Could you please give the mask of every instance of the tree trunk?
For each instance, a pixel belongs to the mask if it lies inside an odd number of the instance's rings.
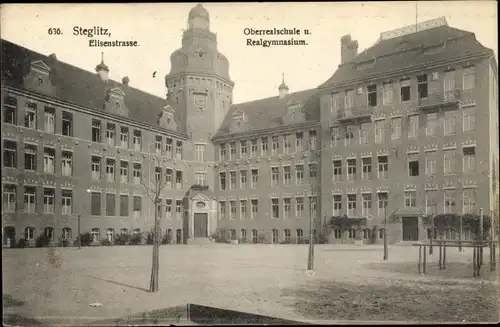
[[[158,284],[159,262],[159,235],[158,230],[159,232],[158,213],[157,207],[158,199],[157,195],[154,202],[155,212],[154,220],[153,239],[153,248],[152,267],[150,285],[150,292],[158,292]]]

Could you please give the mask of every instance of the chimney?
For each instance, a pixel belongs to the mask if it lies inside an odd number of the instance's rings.
[[[344,64],[349,62],[353,59],[358,55],[358,42],[354,40],[355,41],[351,40],[351,36],[350,35],[346,35],[341,38],[341,64]]]
[[[285,83],[284,78],[284,74],[282,74],[282,82],[278,89],[279,91],[279,99],[283,99],[287,94],[289,89],[287,85]]]
[[[109,72],[109,68],[105,65],[103,59],[104,55],[102,51],[101,56],[102,54],[101,63],[95,67],[96,71],[99,75],[103,81],[107,81],[108,79]]]
[[[122,84],[127,85],[128,87],[130,80],[128,76],[127,76],[126,76],[122,78]]]

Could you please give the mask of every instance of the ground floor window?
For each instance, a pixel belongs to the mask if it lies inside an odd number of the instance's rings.
[[[231,229],[230,232],[230,238],[231,240],[235,240],[236,238],[236,231],[235,229]]]
[[[284,232],[285,240],[286,242],[290,242],[291,238],[291,233],[289,229],[285,229]]]
[[[370,229],[364,229],[363,232],[363,237],[366,241],[367,240],[370,238]]]
[[[384,229],[379,229],[379,236],[378,234],[379,238],[380,239],[384,239]]]
[[[72,232],[71,228],[68,228],[66,227],[62,229],[62,238],[65,239],[71,239],[72,237]]]
[[[138,228],[135,228],[133,231],[134,234],[140,234],[141,232],[142,231]]]
[[[279,233],[278,229],[273,229],[272,232],[272,242],[273,244],[278,243],[279,239]]]
[[[353,239],[356,238],[356,230],[351,228],[348,233],[349,233],[349,239]]]
[[[26,240],[33,240],[35,236],[35,229],[32,227],[26,227],[24,233],[25,234],[24,237]]]
[[[107,241],[112,242],[113,242],[114,236],[114,230],[110,228],[106,230],[106,237]]]
[[[254,243],[258,243],[258,231],[256,229],[252,229],[252,242]]]
[[[167,238],[169,241],[170,242],[172,241],[173,233],[172,229],[167,229]]]
[[[128,234],[128,229],[124,228],[123,227],[120,231],[120,234],[124,235]]]
[[[242,242],[246,242],[247,236],[246,229],[241,229],[241,240]]]
[[[52,232],[54,231],[52,227],[46,227],[44,230],[44,234],[48,239],[53,240],[54,233]]]
[[[297,236],[296,234],[297,238],[297,243],[300,243],[298,244],[302,243],[303,239],[303,230],[301,229],[297,229]]]
[[[181,244],[182,242],[182,231],[181,229],[177,229],[176,232],[176,242],[177,244]]]
[[[99,242],[100,238],[100,232],[98,228],[93,228],[91,234],[92,238],[92,242]]]
[[[334,231],[334,237],[335,239],[339,239],[343,236],[342,235],[341,229],[337,228],[335,228]]]

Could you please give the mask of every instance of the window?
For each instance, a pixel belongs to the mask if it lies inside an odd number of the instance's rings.
[[[271,167],[271,187],[277,186],[279,182],[279,168],[277,167]]]
[[[37,167],[36,157],[37,153],[37,149],[36,145],[26,144],[25,143],[24,164],[25,170],[36,171]]]
[[[181,171],[176,171],[176,188],[178,189],[182,189],[183,185],[183,172]]]
[[[334,160],[333,163],[333,181],[335,182],[342,181],[342,161],[340,160]]]
[[[245,140],[241,140],[243,141],[240,141],[240,150],[241,158],[247,157],[248,153],[248,145],[246,141]]]
[[[114,238],[114,229],[109,228],[109,229],[106,230],[106,240],[110,242],[113,242]]]
[[[370,213],[371,215],[372,205],[372,195],[369,193],[363,193],[362,196],[362,215],[363,217],[367,217]]]
[[[407,79],[401,79],[400,82],[400,88],[401,102],[410,101],[411,95],[411,82],[409,78],[405,78]]]
[[[303,234],[304,234],[302,229],[297,229],[296,232],[296,239],[298,244],[301,244],[303,241]]]
[[[277,136],[272,136],[272,154],[275,155],[279,153],[279,137]]]
[[[115,194],[111,193],[106,193],[106,216],[110,216],[111,217],[116,215],[115,204]]]
[[[44,234],[49,240],[53,240],[54,234],[54,229],[51,227],[45,227],[44,230]]]
[[[134,130],[133,133],[133,139],[132,141],[133,145],[133,149],[136,151],[141,151],[141,131],[139,130]]]
[[[257,187],[258,179],[258,170],[256,169],[252,169],[251,172],[251,188],[254,189]]]
[[[354,217],[356,214],[356,194],[348,194],[347,197],[347,215],[351,217]]]
[[[332,93],[330,99],[330,114],[334,114],[333,115],[337,113],[340,107],[340,97],[338,93]]]
[[[437,197],[438,193],[437,190],[428,190],[425,192],[426,196],[426,214],[429,215],[436,215],[437,213]]]
[[[291,166],[284,166],[283,169],[283,177],[284,185],[290,185],[292,181],[292,179],[291,174],[292,176],[291,170]]]
[[[408,176],[419,176],[419,161],[418,154],[414,153],[410,154],[408,154]]]
[[[303,151],[303,132],[297,132],[296,135],[296,142],[295,144],[296,152],[298,152],[298,153]]]
[[[73,154],[72,152],[64,151],[62,153],[62,163],[61,172],[63,176],[72,176],[72,160]]]
[[[475,212],[476,193],[475,189],[471,188],[467,188],[469,189],[463,189],[463,213],[466,214],[471,214]]]
[[[430,152],[426,152],[425,157],[426,155],[426,175],[434,175],[436,174],[437,160],[437,152],[433,151],[428,151]]]
[[[229,189],[236,189],[237,181],[236,173],[235,171],[231,171],[229,174],[230,178],[230,185]]]
[[[466,132],[470,132],[475,130],[475,108],[473,107],[471,108],[464,108],[463,111],[463,131]]]
[[[341,229],[337,228],[334,228],[334,238],[336,239],[340,239],[342,238],[342,234]]]
[[[272,218],[279,218],[279,199],[273,198],[275,199],[271,199],[272,211]]]
[[[285,238],[284,240],[286,243],[290,243],[291,239],[291,233],[290,229],[285,229],[284,232]]]
[[[392,103],[393,101],[393,86],[392,82],[384,82],[383,85],[383,103],[384,105],[388,105]]]
[[[72,113],[64,111],[62,113],[62,134],[65,136],[73,136],[73,117]]]
[[[71,239],[72,237],[72,232],[71,228],[66,227],[62,229],[62,238],[65,239]]]
[[[454,111],[446,111],[444,115],[444,134],[447,135],[452,135],[456,133],[456,112]]]
[[[370,158],[362,158],[362,179],[366,180],[372,178],[372,159]]]
[[[133,196],[133,217],[137,219],[141,218],[142,208],[142,198],[139,196]]]
[[[17,100],[16,98],[7,96],[4,100],[4,123],[16,125],[17,123]]]
[[[449,96],[453,97],[453,96],[450,91],[456,90],[455,89],[455,71],[451,70],[444,73],[444,81],[443,79],[444,84],[445,100],[450,100],[454,99]]]
[[[101,178],[100,167],[101,169],[101,158],[99,157],[92,156],[91,161],[91,165],[92,179],[97,180]]]
[[[159,167],[155,167],[155,183],[159,181],[161,181],[161,168]]]
[[[356,159],[347,159],[347,180],[350,181],[356,180]]]
[[[206,185],[206,174],[204,173],[195,173],[195,184],[198,185]]]
[[[26,227],[24,231],[24,238],[27,240],[33,240],[35,237],[35,228],[31,227]]]
[[[284,198],[283,201],[284,211],[283,209],[284,214],[284,218],[290,218],[291,216],[291,198]]]
[[[367,144],[370,142],[371,136],[371,131],[372,133],[371,127],[371,123],[362,123],[360,129],[360,144]]]
[[[381,216],[386,214],[386,209],[388,205],[388,193],[384,192],[379,192],[378,194],[377,192],[378,208],[378,215]]]
[[[383,179],[387,179],[388,177],[388,156],[379,156],[377,157],[378,161],[378,178]]]
[[[44,148],[44,172],[47,173],[55,173],[55,149],[51,148]]]
[[[252,199],[251,202],[251,219],[255,219],[257,217],[258,211],[258,200],[256,199]]]
[[[100,216],[101,214],[101,193],[97,192],[91,192],[90,201],[91,201],[90,206],[90,214],[94,216]]]
[[[63,189],[62,192],[62,202],[61,200],[62,206],[62,214],[65,215],[71,215],[72,213],[72,202],[73,204],[72,197],[73,193],[72,190],[67,190]]]
[[[92,238],[92,242],[97,243],[95,242],[99,242],[100,238],[100,230],[97,228],[93,228],[91,234]]]
[[[176,200],[176,218],[178,219],[182,218],[182,200]]]
[[[296,216],[297,218],[301,218],[303,216],[304,212],[304,198],[302,197],[296,197]]]
[[[195,155],[196,161],[201,162],[205,161],[204,160],[204,155],[206,146],[204,145],[199,144],[195,145]]]
[[[3,206],[2,210],[6,212],[15,212],[16,210],[16,203],[17,199],[16,194],[16,185],[10,184],[4,184],[3,189]]]
[[[368,106],[373,107],[377,106],[377,86],[375,85],[370,85],[367,87],[368,99]]]
[[[35,129],[37,128],[36,117],[37,104],[28,102],[26,103],[25,112],[25,120],[24,127],[28,128]]]
[[[130,164],[126,161],[120,161],[120,181],[123,183],[128,183],[129,179],[128,169],[129,165]]]
[[[417,76],[418,90],[417,88],[418,94],[418,98],[420,99],[424,99],[428,97],[428,92],[427,75],[424,74],[422,75]]]
[[[333,216],[337,216],[337,217],[342,215],[342,196],[340,195],[333,195]]]
[[[258,147],[257,143],[257,139],[252,139],[251,142],[251,149],[250,156],[252,157],[256,157],[257,155],[257,151]]]
[[[173,140],[170,138],[166,138],[165,143],[165,149],[167,158],[171,159],[173,156],[172,145],[173,147]]]
[[[269,147],[268,142],[268,138],[266,137],[262,137],[261,140],[261,155],[264,156],[268,154]]]
[[[120,216],[124,217],[128,217],[129,213],[129,196],[127,195],[122,195],[124,194],[120,195]]]
[[[55,189],[49,188],[45,188],[44,191],[44,208],[43,212],[46,213],[54,213],[54,201]]]
[[[312,163],[308,165],[309,167],[309,177],[312,182],[316,181],[317,177],[317,165],[316,163]]]
[[[404,194],[404,199],[405,207],[410,208],[416,207],[416,191],[412,190],[410,191],[405,191]]]
[[[242,243],[246,243],[247,241],[247,230],[245,229],[241,229],[241,239]]]
[[[101,142],[101,121],[94,119],[92,119],[92,141],[95,142]]]
[[[382,120],[377,120],[379,121],[375,121],[375,143],[384,143],[385,141],[385,122]]]
[[[437,122],[437,113],[430,113],[425,116],[427,117],[426,134],[428,136],[432,136],[436,134]]]
[[[107,159],[106,162],[106,179],[111,182],[114,182],[115,180],[115,160],[113,159]]]
[[[165,204],[165,208],[166,216],[169,220],[172,216],[172,206],[173,200],[171,199],[166,199]]]
[[[229,201],[229,210],[230,208],[229,215],[229,219],[235,219],[236,215],[236,201]]]
[[[219,175],[220,188],[222,191],[226,190],[226,173],[224,172],[220,172]]]
[[[355,137],[354,139],[355,131],[355,127],[353,126],[348,126],[346,127],[345,140],[345,146],[349,146],[354,144],[355,142]]]
[[[134,184],[140,184],[141,176],[141,169],[142,167],[140,163],[133,163],[133,180]]]
[[[4,167],[17,168],[17,145],[16,141],[4,140],[4,153],[3,157]]]
[[[475,172],[476,168],[476,162],[475,147],[464,147],[463,150],[463,169],[464,173],[468,173]]]
[[[36,188],[34,187],[25,187],[24,190],[24,211],[30,213],[34,213],[36,209]]]
[[[399,140],[401,139],[402,123],[402,118],[392,118],[391,121],[391,140]]]
[[[158,135],[156,135],[155,138],[155,151],[157,154],[161,154],[162,144],[162,136]]]
[[[474,89],[475,87],[475,67],[467,67],[469,68],[464,68],[463,73],[463,89],[466,90]]]
[[[236,143],[234,142],[232,142],[229,144],[230,148],[230,158],[228,159],[232,160],[230,159],[235,159],[236,157]]]
[[[248,217],[248,201],[246,200],[240,200],[240,215],[241,219],[247,219]]]
[[[272,243],[275,244],[279,242],[279,230],[277,229],[272,229]]]
[[[451,174],[456,173],[456,150],[454,149],[447,149],[449,150],[444,150],[444,173],[447,174]]]
[[[220,156],[219,159],[221,160],[225,160],[226,158],[227,153],[226,148],[226,143],[225,145],[224,143],[219,145],[219,152]]]
[[[52,135],[55,131],[55,108],[47,107],[45,107],[44,116],[44,131],[47,133],[51,133]]]
[[[345,96],[344,101],[345,109],[350,109],[353,107],[354,97],[354,90],[346,90],[345,92]]]
[[[339,127],[330,127],[331,143],[331,147],[334,147],[338,145],[339,144],[340,136],[340,131]]]
[[[444,207],[445,205],[444,212],[447,213],[455,213],[455,196],[456,190],[452,189],[453,190],[444,190]]]
[[[258,243],[258,231],[256,229],[252,229],[252,242],[254,243]]]
[[[317,140],[316,131],[312,130],[313,131],[309,131],[309,138],[310,150],[316,150],[317,144]]]
[[[240,188],[244,189],[247,188],[247,179],[248,181],[247,171],[245,170],[241,170],[240,173]]]
[[[108,145],[113,146],[115,145],[115,125],[113,124],[108,123],[107,125],[106,134],[106,141]]]
[[[120,138],[120,146],[123,148],[128,148],[129,144],[128,141],[129,143],[128,137],[129,139],[129,131],[128,127],[121,127]]]
[[[417,115],[412,115],[408,117],[408,138],[416,138],[418,137],[419,125],[419,116]]]
[[[292,134],[285,134],[283,140],[283,153],[285,154],[289,154],[291,152],[291,148],[290,135]]]
[[[348,235],[349,239],[356,239],[357,237],[357,230],[353,228],[350,228],[348,231]]]
[[[296,174],[296,184],[299,185],[303,184],[304,172],[304,166],[302,165],[297,165],[295,166]]]

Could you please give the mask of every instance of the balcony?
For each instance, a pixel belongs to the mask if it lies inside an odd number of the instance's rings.
[[[443,106],[452,106],[457,104],[461,99],[461,90],[457,89],[449,91],[439,92],[431,94],[426,98],[418,99],[418,107],[421,109],[429,109],[438,107]]]
[[[340,110],[337,115],[337,120],[341,123],[347,123],[355,121],[359,121],[364,120],[371,121],[373,116],[373,108],[369,108],[365,106],[361,106],[363,107],[357,107],[348,109]]]

